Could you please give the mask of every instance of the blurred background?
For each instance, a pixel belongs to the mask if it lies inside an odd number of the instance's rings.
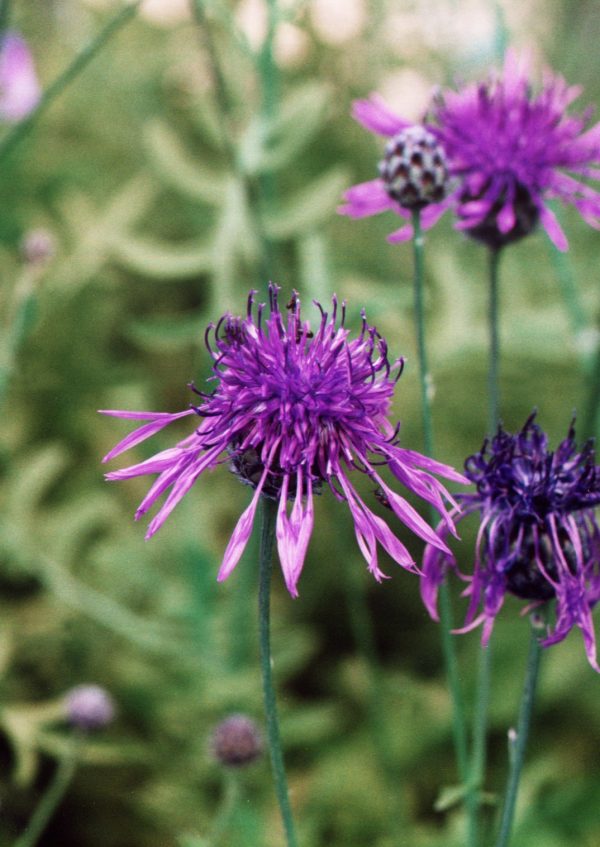
[[[262,723],[256,624],[256,540],[226,584],[215,583],[220,557],[249,493],[224,467],[204,476],[149,543],[132,517],[148,481],[106,485],[100,458],[132,427],[96,413],[101,408],[177,411],[191,402],[186,383],[210,375],[203,329],[227,310],[242,313],[249,288],[265,292],[268,278],[301,292],[306,317],[316,318],[311,299],[327,302],[334,291],[349,302],[349,325],[358,329],[362,307],[407,366],[397,389],[394,416],[402,421],[402,446],[422,449],[413,313],[411,245],[389,245],[384,237],[399,225],[391,213],[357,222],[335,214],[344,188],[375,176],[383,144],[350,119],[351,100],[376,90],[405,117],[419,119],[435,86],[483,76],[508,44],[532,51],[539,80],[544,63],[585,89],[576,108],[600,105],[600,10],[594,0],[370,0],[283,0],[271,50],[264,0],[211,0],[195,21],[186,0],[145,0],[136,14],[48,109],[27,138],[0,162],[1,385],[0,472],[0,845],[14,842],[70,746],[62,705],[65,692],[82,682],[102,685],[116,703],[116,720],[89,738],[64,801],[38,843],[47,847],[278,847],[282,835],[266,756],[238,774],[239,800],[218,839],[210,836],[227,788],[223,769],[208,752],[211,730],[229,713],[242,711]],[[449,699],[442,670],[439,632],[420,603],[418,581],[381,556],[392,578],[378,586],[366,572],[346,508],[325,495],[316,502],[315,530],[296,601],[287,596],[278,568],[274,576],[273,649],[291,791],[302,847],[452,847],[461,845],[464,820],[456,796]],[[600,312],[597,265],[600,236],[569,211],[558,211],[571,251],[559,256],[541,231],[505,251],[501,279],[502,419],[513,432],[535,407],[553,445],[564,436],[575,409],[587,435],[595,428],[589,405]],[[515,835],[518,847],[596,847],[600,842],[600,715],[597,677],[587,664],[579,632],[546,653]],[[481,446],[487,425],[486,253],[443,221],[426,237],[427,304],[437,457],[458,467]],[[13,1],[9,24],[27,40],[45,88],[123,5],[115,0]],[[492,820],[506,775],[508,728],[515,719],[528,641],[528,622],[510,600],[500,616],[495,633],[486,814]],[[473,691],[479,636],[457,636],[464,690]],[[173,443],[185,422],[135,449],[139,460]],[[461,558],[468,565],[473,537],[466,527]],[[414,539],[395,526],[417,559],[422,553]],[[456,620],[462,620],[465,605],[456,592]]]

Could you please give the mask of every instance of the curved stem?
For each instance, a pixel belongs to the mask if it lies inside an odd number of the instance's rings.
[[[259,623],[260,655],[268,742],[275,788],[286,836],[287,847],[297,847],[297,843],[289,799],[287,781],[282,753],[275,695],[272,676],[272,663],[270,643],[270,590],[272,567],[272,557],[277,506],[275,501],[262,498],[262,525],[259,564]]]
[[[500,393],[499,388],[499,357],[500,353],[499,342],[499,331],[498,320],[499,304],[498,290],[500,249],[489,249],[489,278],[490,282],[489,295],[489,306],[488,315],[490,344],[489,359],[488,382],[489,412],[489,434],[493,436],[497,428],[499,421]]]
[[[423,288],[424,284],[424,242],[419,211],[414,211],[412,217],[414,235],[413,239],[414,257],[414,299],[420,386],[425,453],[432,458],[434,454],[433,431],[431,408],[431,378],[428,370],[425,329]],[[466,783],[468,772],[467,739],[463,697],[460,683],[456,653],[451,631],[453,629],[451,599],[447,583],[445,579],[440,586],[439,595],[440,622],[442,649],[453,707],[453,734],[459,774],[462,781]],[[431,522],[435,526],[436,516],[435,510],[431,506]]]
[[[495,847],[506,847],[509,843],[521,774],[538,679],[541,654],[541,648],[535,626],[532,623],[532,631],[524,687],[519,711],[516,738],[509,740],[510,748],[510,767],[499,834]]]
[[[34,847],[60,804],[71,782],[76,769],[79,749],[79,738],[75,735],[71,740],[70,748],[58,763],[53,778],[35,810],[24,832],[15,842],[13,847]]]
[[[80,53],[76,55],[71,63],[45,90],[35,109],[8,132],[0,143],[0,162],[4,160],[23,139],[29,134],[40,117],[52,103],[85,68],[101,49],[128,21],[134,17],[141,0],[134,0],[112,18],[108,22]]]

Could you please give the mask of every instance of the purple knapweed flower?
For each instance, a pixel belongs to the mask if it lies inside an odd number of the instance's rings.
[[[528,59],[508,50],[502,73],[492,73],[486,82],[468,84],[455,91],[441,92],[434,98],[425,127],[444,148],[453,187],[443,203],[430,205],[423,214],[425,226],[430,226],[451,205],[458,218],[457,227],[496,250],[527,235],[540,223],[558,249],[567,250],[567,240],[547,202],[555,199],[574,206],[588,224],[600,229],[600,194],[585,182],[586,178],[599,179],[600,173],[594,166],[600,164],[600,124],[589,126],[590,110],[581,115],[568,115],[567,108],[581,93],[580,87],[567,85],[563,78],[546,71],[540,93],[532,94]],[[346,194],[347,203],[340,211],[353,217],[375,214],[389,208],[398,211],[381,178],[352,188]],[[405,129],[407,123],[391,112],[379,97],[354,104],[354,115],[368,130],[393,138]],[[411,238],[412,228],[405,227],[388,237],[391,242]]]
[[[7,33],[0,42],[0,119],[9,122],[19,121],[30,113],[38,103],[40,98],[40,87],[31,53],[26,43],[21,36],[15,33]]]
[[[453,502],[443,486],[431,474],[464,483],[466,478],[447,466],[398,445],[398,430],[387,419],[394,388],[402,369],[402,359],[390,364],[385,340],[364,319],[359,336],[351,341],[344,325],[345,304],[338,324],[338,305],[334,296],[331,317],[321,309],[321,321],[313,334],[301,317],[299,297],[294,292],[285,318],[278,305],[278,287],[270,285],[270,314],[266,317],[264,303],[254,310],[254,292],[250,293],[246,318],[227,315],[207,330],[207,345],[214,361],[214,390],[206,394],[191,386],[202,399],[198,406],[176,413],[107,411],[112,416],[148,421],[124,439],[105,458],[105,462],[146,439],[177,419],[192,415],[200,419],[193,432],[176,445],[134,466],[107,474],[108,480],[121,480],[148,474],[159,474],[136,513],[138,519],[170,488],[170,492],[149,526],[147,538],[153,535],[203,472],[227,460],[240,479],[254,488],[254,496],[239,520],[226,549],[218,578],[223,581],[237,565],[250,536],[260,496],[278,500],[276,534],[279,557],[287,588],[294,597],[313,526],[313,497],[325,483],[339,500],[347,502],[353,518],[357,541],[372,573],[379,581],[383,576],[377,561],[377,541],[403,568],[417,570],[408,551],[383,520],[369,509],[351,483],[349,472],[358,469],[370,477],[391,509],[418,536],[445,550],[445,545],[408,501],[391,489],[379,473],[383,464],[410,491],[436,507],[453,532],[443,499]]]
[[[599,672],[591,610],[600,598],[600,531],[593,508],[600,504],[600,466],[596,465],[593,443],[589,442],[577,453],[573,423],[566,437],[554,452],[548,450],[548,440],[532,414],[518,435],[507,434],[501,427],[491,442],[485,441],[481,451],[465,461],[466,475],[477,488],[476,492],[456,495],[464,509],[461,518],[479,511],[481,520],[477,536],[473,574],[469,576],[459,575],[469,583],[465,593],[469,600],[464,632],[483,623],[482,641],[486,644],[507,592],[529,601],[525,611],[555,601],[554,622],[542,644],[548,646],[563,640],[575,625],[582,630],[586,653],[591,665]],[[431,615],[437,620],[437,591],[448,567],[456,569],[456,559],[429,545],[425,552],[421,585],[423,599]],[[438,531],[443,539],[447,531],[443,526]]]

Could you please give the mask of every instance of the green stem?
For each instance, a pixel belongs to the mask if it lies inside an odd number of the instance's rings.
[[[595,438],[597,434],[598,426],[598,413],[600,405],[600,344],[598,341],[591,370],[587,380],[588,394],[586,403],[584,407],[582,427],[582,432],[584,439]]]
[[[536,690],[542,648],[539,642],[536,626],[532,624],[530,647],[524,686],[519,712],[516,739],[509,741],[511,749],[509,773],[499,834],[495,847],[508,847],[514,816],[520,778],[522,770]]]
[[[219,810],[213,823],[209,837],[208,842],[211,847],[216,847],[226,831],[231,821],[239,795],[239,787],[236,774],[226,771],[225,775],[223,796]]]
[[[491,675],[491,648],[489,644],[480,648],[478,662],[477,688],[470,767],[466,802],[468,814],[468,830],[467,847],[476,847],[479,843],[479,822],[480,796],[484,779],[486,759],[486,742]]]
[[[0,143],[0,163],[15,149],[20,142],[28,136],[39,119],[53,102],[84,69],[110,39],[114,35],[130,20],[134,17],[141,0],[136,0],[126,6],[110,20],[80,53],[76,56],[68,67],[47,87],[35,109],[8,132]]]
[[[277,507],[275,501],[262,498],[262,525],[259,564],[259,632],[261,665],[267,734],[276,793],[286,836],[287,847],[297,847],[297,843],[289,799],[287,781],[281,745],[275,694],[272,676],[272,665],[270,641],[270,590],[272,567],[272,557]]]
[[[433,431],[430,396],[431,392],[431,380],[427,364],[423,290],[424,286],[424,242],[419,211],[414,211],[412,217],[414,235],[413,239],[414,257],[414,299],[420,386],[425,453],[432,458],[434,454]],[[451,600],[447,583],[445,579],[440,586],[439,596],[440,622],[442,649],[453,707],[453,733],[459,774],[462,781],[466,783],[468,771],[466,722],[455,647],[451,632],[453,628]],[[431,511],[431,521],[435,526],[436,514],[432,506]]]
[[[498,290],[500,249],[489,249],[489,278],[490,282],[489,295],[489,307],[488,314],[490,343],[488,381],[489,413],[489,434],[493,437],[498,426],[499,420],[500,395],[499,386],[499,353],[500,355],[498,316],[499,312],[499,303]]]
[[[62,800],[71,782],[77,766],[80,739],[77,735],[72,737],[70,747],[58,763],[52,781],[35,810],[24,832],[14,843],[13,847],[32,847],[36,844]]]

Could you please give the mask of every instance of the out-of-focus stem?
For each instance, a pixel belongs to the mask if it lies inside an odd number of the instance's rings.
[[[77,735],[70,740],[70,748],[63,756],[59,762],[52,780],[49,786],[35,810],[24,832],[16,841],[13,847],[34,847],[43,833],[66,793],[71,782],[76,769],[80,743],[80,739]]]
[[[39,119],[54,101],[85,68],[111,38],[130,20],[134,17],[141,0],[134,0],[113,17],[107,23],[67,67],[44,91],[37,106],[23,119],[12,128],[0,143],[0,162],[4,160],[30,133]]]

